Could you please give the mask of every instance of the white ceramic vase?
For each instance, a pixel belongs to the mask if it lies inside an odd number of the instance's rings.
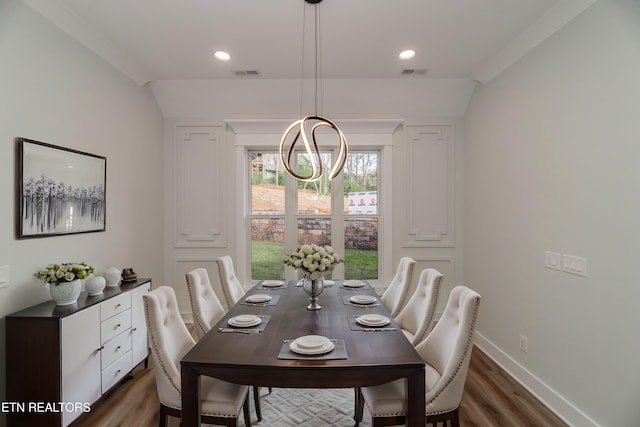
[[[106,280],[103,276],[99,275],[92,275],[87,279],[85,281],[85,289],[88,293],[89,296],[94,296],[102,294],[104,289],[106,285]]]
[[[59,306],[71,305],[76,303],[82,289],[82,282],[80,278],[71,282],[62,282],[57,285],[50,283],[50,291],[53,301]]]
[[[117,267],[113,267],[113,266],[106,269],[103,274],[105,279],[106,279],[106,286],[109,287],[114,287],[119,285],[121,277],[121,272]]]

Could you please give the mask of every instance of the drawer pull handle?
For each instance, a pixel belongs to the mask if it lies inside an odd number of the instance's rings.
[[[119,370],[117,370],[115,374],[116,376],[119,375],[120,371],[121,372],[120,368]]]
[[[114,328],[114,330],[119,328],[120,326],[121,328],[121,324],[117,324]]]
[[[99,352],[103,350],[104,348],[104,346],[102,346],[95,351],[98,352]]]
[[[115,307],[115,309],[119,308],[121,305],[119,302]]]
[[[117,346],[115,350],[115,352],[119,351],[121,347],[122,346]]]
[[[137,331],[137,328],[132,328],[132,332]]]

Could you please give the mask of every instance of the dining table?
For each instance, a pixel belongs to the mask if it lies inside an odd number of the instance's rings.
[[[406,419],[408,427],[425,426],[425,363],[397,325],[371,285],[366,281],[326,280],[323,291],[318,298],[321,310],[308,310],[309,298],[299,280],[265,280],[257,282],[227,314],[184,355],[181,361],[182,427],[200,427],[200,401],[199,392],[201,376],[207,376],[233,383],[261,387],[302,388],[352,388],[373,386],[405,378],[407,402]],[[330,347],[317,351],[301,351],[309,338],[319,338],[326,339],[322,342]],[[368,320],[388,319],[382,324],[363,321]],[[258,318],[255,322],[245,324],[239,322]]]

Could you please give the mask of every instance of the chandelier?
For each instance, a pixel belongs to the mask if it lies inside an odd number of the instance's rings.
[[[329,179],[333,180],[342,172],[348,155],[348,146],[345,136],[334,122],[318,114],[318,72],[319,68],[318,59],[319,51],[318,47],[320,42],[319,37],[320,25],[319,4],[323,0],[303,0],[307,3],[314,6],[314,45],[315,49],[314,70],[315,92],[315,113],[294,121],[285,131],[281,139],[279,150],[280,158],[284,168],[289,175],[300,181],[311,182],[319,181],[327,167],[323,164],[316,139],[316,133],[321,128],[327,127],[333,130],[337,136],[339,147],[337,160],[329,172]],[[291,166],[291,161],[296,151],[296,144],[302,144],[304,148],[301,155],[309,162],[311,168],[308,174],[297,173]],[[303,51],[304,47],[304,23],[303,25]],[[303,56],[303,69],[304,67],[304,54]]]

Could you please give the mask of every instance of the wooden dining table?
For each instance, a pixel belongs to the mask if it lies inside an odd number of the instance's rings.
[[[200,408],[199,385],[201,376],[209,376],[233,383],[263,387],[304,388],[351,388],[377,385],[406,377],[407,397],[407,427],[425,426],[425,363],[395,323],[371,286],[366,281],[361,288],[349,288],[341,280],[327,286],[318,299],[322,309],[314,311],[308,311],[309,297],[295,279],[286,281],[280,287],[266,287],[259,281],[244,297],[259,294],[273,296],[269,303],[249,304],[243,298],[181,359],[182,427],[200,427]],[[288,358],[288,342],[307,335],[320,335],[335,341],[335,349],[327,354]],[[242,314],[260,315],[263,323],[251,332],[227,332],[235,329],[227,323],[229,319]],[[382,327],[364,327],[353,321],[357,316],[372,313],[388,316],[391,321],[389,325]],[[376,303],[367,305],[354,304],[349,301],[354,294],[376,296]]]

